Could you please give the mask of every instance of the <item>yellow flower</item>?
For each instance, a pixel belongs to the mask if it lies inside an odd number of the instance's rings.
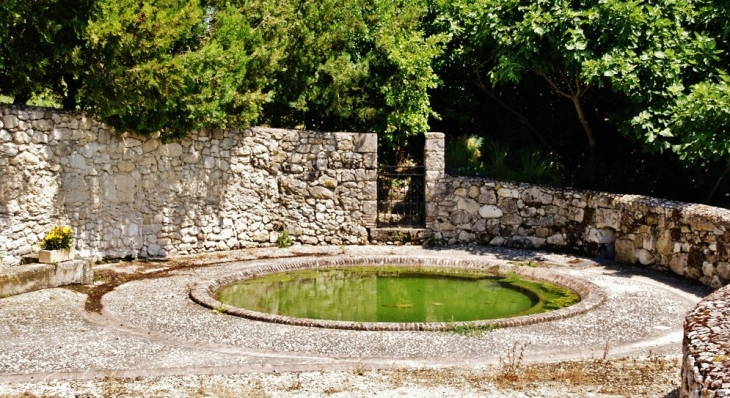
[[[73,239],[73,229],[69,226],[53,226],[39,244],[41,249],[48,250],[68,249],[72,247]]]

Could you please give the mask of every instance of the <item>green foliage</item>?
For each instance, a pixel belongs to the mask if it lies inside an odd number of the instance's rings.
[[[467,324],[459,324],[455,323],[449,326],[447,330],[454,333],[464,336],[471,337],[481,337],[484,333],[491,332],[499,328],[499,323],[486,323],[481,325]]]
[[[76,95],[83,68],[83,61],[78,55],[83,43],[82,38],[92,0],[6,0],[0,3],[0,24],[3,28],[0,32],[0,93],[14,98],[15,103],[24,104],[35,95],[45,92],[51,92],[62,98],[66,109],[75,108]]]
[[[48,91],[70,109],[80,105],[120,131],[131,130],[145,135],[160,132],[163,138],[179,136],[193,129],[251,125],[261,123],[283,127],[380,132],[386,144],[399,145],[409,136],[426,131],[432,113],[427,90],[436,86],[437,78],[431,67],[431,60],[440,53],[444,36],[426,34],[421,27],[427,11],[427,1],[408,2],[395,0],[326,0],[317,2],[246,0],[170,0],[148,1],[116,0],[7,0],[0,3],[0,21],[4,28],[0,35],[0,94],[20,103]]]
[[[89,106],[107,122],[119,130],[131,130],[144,134],[160,131],[165,136],[181,135],[190,130],[205,127],[224,127],[234,122],[244,126],[255,122],[261,106],[271,94],[265,87],[270,81],[270,75],[277,66],[281,44],[269,39],[282,22],[275,17],[264,19],[258,14],[267,11],[267,6],[253,2],[250,8],[227,6],[221,9],[206,8],[197,1],[162,0],[155,2],[119,1],[99,1],[88,27],[88,51],[92,61],[85,92]]]
[[[226,308],[225,304],[222,304],[222,303],[211,310],[214,315],[221,315],[225,313],[226,309]]]
[[[74,240],[73,235],[73,229],[68,226],[53,226],[41,241],[39,245],[42,250],[57,250],[70,249]]]
[[[637,137],[651,143],[656,133],[646,129],[631,129],[629,121],[641,111],[648,110],[653,115],[659,114],[650,110],[658,105],[662,110],[688,82],[698,82],[706,76],[716,76],[717,47],[712,37],[696,27],[701,14],[709,23],[720,23],[708,9],[701,13],[702,6],[714,8],[706,2],[693,1],[655,0],[638,2],[622,0],[576,2],[565,0],[527,1],[477,0],[473,1],[458,1],[449,6],[441,5],[457,28],[448,28],[462,45],[449,62],[460,64],[474,83],[518,118],[539,137],[539,132],[529,124],[524,114],[506,104],[488,89],[488,85],[510,85],[538,75],[560,97],[569,99],[587,138],[589,165],[594,163],[598,138],[586,104],[587,94],[597,91],[618,93],[619,107],[610,119],[628,135],[633,131]]]
[[[431,67],[431,60],[440,53],[443,36],[428,36],[419,28],[426,9],[426,1],[364,0],[324,0],[301,3],[285,32],[289,42],[274,88],[276,94],[271,103],[265,107],[264,117],[268,124],[326,130],[373,131],[380,132],[384,143],[392,147],[403,144],[405,138],[428,129],[428,118],[432,115],[427,90],[435,86],[437,78]]]
[[[560,173],[556,167],[554,162],[541,153],[522,149],[515,154],[511,154],[509,147],[502,143],[496,142],[492,142],[487,147],[487,151],[486,162],[484,168],[485,172],[492,178],[500,180],[529,182],[533,183],[552,184],[559,184],[561,180]]]
[[[681,159],[694,163],[709,161],[723,161],[730,164],[730,88],[728,84],[730,79],[723,77],[719,83],[701,82],[692,86],[687,93],[681,93],[672,101],[642,112],[632,119],[632,123],[648,146],[660,151],[670,150],[678,155]]]
[[[463,170],[474,171],[478,171],[483,168],[483,164],[481,160],[482,155],[481,150],[485,138],[472,135],[459,137],[446,145],[445,152],[445,162],[447,166]]]
[[[289,234],[288,230],[282,230],[279,234],[277,240],[277,244],[279,248],[287,248],[292,246],[293,242],[292,238]]]

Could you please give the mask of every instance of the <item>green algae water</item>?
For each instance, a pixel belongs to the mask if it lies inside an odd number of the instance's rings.
[[[549,283],[526,280],[516,275],[501,277],[481,273],[445,271],[419,268],[369,267],[355,267],[297,271],[272,274],[237,282],[223,287],[216,292],[216,299],[225,304],[250,310],[300,318],[362,322],[458,322],[500,318],[544,312],[572,305],[579,300],[579,296],[571,290]]]

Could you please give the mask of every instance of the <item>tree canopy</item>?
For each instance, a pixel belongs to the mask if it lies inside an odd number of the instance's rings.
[[[0,55],[1,94],[17,96],[21,103],[45,87],[64,95],[71,92],[68,74],[78,83],[79,104],[116,128],[146,134],[159,131],[172,137],[197,128],[264,123],[293,127],[380,131],[393,142],[426,130],[432,113],[427,92],[438,82],[430,61],[440,53],[443,36],[426,36],[420,27],[427,10],[426,1],[370,0],[324,0],[320,1],[208,0],[68,0],[83,9],[76,18],[64,20],[57,10],[68,2],[58,0],[8,1],[1,3],[4,26],[18,27],[0,34],[4,50]],[[74,99],[64,104],[70,109],[77,105]],[[76,35],[62,36],[70,28]]]
[[[399,149],[414,135],[434,127],[444,130],[455,143],[459,136],[478,136],[495,150],[476,152],[509,162],[518,157],[555,168],[573,183],[596,189],[613,189],[611,184],[633,184],[632,189],[642,190],[647,176],[670,167],[683,173],[684,184],[705,184],[709,174],[723,176],[730,171],[729,116],[730,0],[283,0],[3,0],[0,9],[0,94],[22,104],[35,95],[52,91],[66,109],[85,109],[118,129],[176,137],[194,129],[263,124],[280,127],[379,132],[386,146]],[[525,147],[521,156],[510,156],[509,146]],[[656,192],[649,188],[640,192],[665,194],[670,188]]]

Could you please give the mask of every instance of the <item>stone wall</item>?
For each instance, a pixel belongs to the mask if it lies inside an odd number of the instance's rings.
[[[685,320],[683,347],[683,360],[681,374],[682,380],[679,397],[684,398],[717,397],[730,397],[730,347],[728,343],[730,339],[730,328],[727,321],[730,317],[730,288],[726,286],[716,291],[701,302],[690,313]]]
[[[428,173],[436,177],[427,182],[426,203],[427,229],[431,231],[431,238],[452,244],[475,242],[483,244],[562,251],[615,258],[619,262],[659,266],[716,288],[730,282],[730,211],[712,207],[657,199],[634,195],[620,195],[496,181],[482,178],[472,178],[443,175],[443,163],[427,161],[443,157],[438,152],[443,146],[443,135],[432,134],[427,137],[426,154]]]
[[[137,257],[160,256],[276,244],[280,231],[287,230],[294,241],[306,244],[355,244],[368,242],[367,227],[374,224],[376,215],[377,138],[375,134],[331,133],[261,128],[193,133],[181,140],[167,143],[128,134],[116,135],[109,127],[80,113],[65,113],[50,109],[3,106],[0,110],[0,249],[6,252],[5,265],[17,265],[21,256],[30,253],[52,224],[68,224],[75,228],[77,250],[84,256],[113,257]]]

